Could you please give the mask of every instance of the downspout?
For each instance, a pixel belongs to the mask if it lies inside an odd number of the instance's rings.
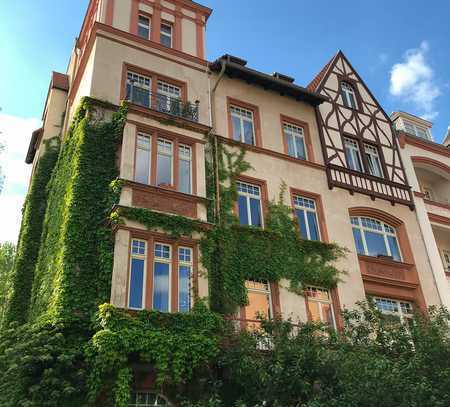
[[[210,125],[211,129],[208,133],[207,137],[213,137],[214,149],[214,159],[215,165],[214,167],[216,183],[215,187],[216,189],[215,193],[216,195],[215,204],[216,218],[218,223],[220,223],[220,194],[219,171],[219,164],[218,141],[215,132],[215,100],[214,98],[215,92],[219,84],[225,73],[226,65],[226,61],[220,60],[221,65],[221,69],[218,78],[213,87],[210,91]]]

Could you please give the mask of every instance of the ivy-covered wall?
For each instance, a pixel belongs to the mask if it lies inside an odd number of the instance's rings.
[[[127,112],[126,105],[120,108],[85,97],[68,132],[62,140],[61,149],[51,150],[41,160],[32,186],[23,221],[17,265],[16,280],[8,328],[0,334],[0,370],[10,373],[0,376],[0,405],[107,405],[126,406],[133,378],[132,369],[137,364],[147,364],[155,374],[157,386],[168,392],[182,393],[189,399],[189,393],[199,391],[195,383],[200,370],[218,369],[210,365],[220,351],[225,335],[231,328],[225,317],[247,303],[245,279],[289,280],[293,291],[301,293],[305,283],[330,287],[336,284],[339,274],[333,263],[345,253],[337,246],[324,243],[301,241],[289,208],[283,204],[283,190],[278,202],[270,202],[265,230],[239,226],[232,210],[236,197],[236,177],[249,169],[244,150],[232,152],[213,138],[208,141],[208,195],[212,204],[208,211],[210,223],[164,214],[146,209],[121,207],[111,215],[111,209],[118,200],[121,188],[118,180],[117,153]],[[100,305],[109,301],[113,263],[113,239],[111,226],[121,222],[123,218],[136,221],[150,229],[162,229],[171,237],[200,235],[201,261],[208,274],[209,290],[209,308],[199,302],[191,313],[166,315],[155,312],[143,312],[130,315],[109,305]],[[21,302],[21,287],[26,287],[27,302]],[[50,167],[51,159],[55,164],[52,172]],[[24,303],[29,312],[22,310]]]
[[[23,323],[27,320],[31,295],[32,284],[34,279],[35,267],[39,251],[43,226],[43,219],[46,213],[48,189],[48,184],[58,157],[60,145],[58,137],[46,141],[44,146],[45,152],[39,159],[22,212],[22,220],[13,273],[13,283],[12,292],[6,316],[6,323],[13,322]]]

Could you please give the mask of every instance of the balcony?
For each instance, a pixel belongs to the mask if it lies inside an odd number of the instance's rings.
[[[400,184],[389,180],[336,165],[330,164],[327,168],[329,176],[329,183],[333,186],[344,188],[352,192],[359,192],[373,197],[382,199],[411,206],[413,205],[411,190],[409,186]]]
[[[191,122],[199,123],[199,101],[192,103],[188,101],[186,102],[177,97],[169,96],[165,94],[153,92],[140,86],[128,85],[127,90],[126,100],[133,104],[154,110],[158,112],[167,114],[176,118],[179,118],[191,121]]]

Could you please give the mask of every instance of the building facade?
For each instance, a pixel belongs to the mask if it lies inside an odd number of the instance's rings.
[[[244,151],[250,167],[235,179],[237,191],[234,212],[241,225],[264,229],[269,202],[277,199],[284,187],[284,204],[290,207],[301,238],[334,243],[349,250],[336,266],[345,273],[334,289],[308,285],[301,296],[291,291],[288,281],[247,281],[248,303],[232,315],[244,326],[252,326],[259,314],[302,322],[310,320],[321,321],[338,329],[342,326],[340,311],[372,296],[379,309],[403,320],[417,310],[424,311],[430,306],[450,306],[450,296],[447,280],[450,270],[450,149],[431,141],[428,124],[401,112],[389,118],[343,52],[337,52],[306,88],[296,85],[294,79],[280,73],[269,75],[249,68],[245,60],[227,54],[212,62],[205,60],[205,29],[211,10],[190,0],[91,0],[66,74],[53,73],[43,117],[43,128],[33,133],[26,161],[35,167],[46,148],[44,141],[67,131],[82,98],[88,96],[118,106],[124,101],[128,101],[128,113],[117,158],[122,188],[117,208],[141,208],[198,221],[208,229],[208,169],[209,145],[219,142],[230,152]],[[209,294],[208,277],[201,263],[200,236],[174,237],[157,228],[150,229],[138,221],[125,218],[114,230],[115,245],[110,301],[114,306],[128,310],[154,309],[162,312],[188,312],[196,298],[207,298]]]

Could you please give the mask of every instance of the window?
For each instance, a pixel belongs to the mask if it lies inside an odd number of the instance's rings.
[[[426,139],[431,139],[429,132],[427,128],[418,126],[410,122],[403,120],[402,119],[404,131],[414,136]]]
[[[312,199],[300,196],[293,196],[295,211],[299,226],[300,234],[303,239],[312,240],[320,240],[320,236],[317,217],[316,206],[316,202]]]
[[[348,138],[344,138],[344,143],[345,153],[348,165],[350,169],[361,172],[363,171],[362,159],[359,147],[358,142],[352,139]]]
[[[138,18],[138,32],[137,30],[138,36],[139,36],[145,39],[150,39],[151,28],[150,23],[150,18],[146,16],[142,15],[139,15]]]
[[[443,254],[444,266],[446,272],[450,272],[450,251],[446,250],[443,250]]]
[[[159,80],[157,84],[157,110],[164,112],[174,113],[172,114],[181,115],[181,111],[178,110],[181,108],[180,99],[181,101],[181,89],[176,86]]]
[[[395,229],[388,225],[375,219],[364,217],[351,217],[354,238],[357,251],[359,254],[371,256],[386,256],[391,258],[396,261],[401,261],[401,255],[396,235]]]
[[[255,145],[254,115],[252,111],[247,109],[236,106],[231,106],[230,108],[232,128],[233,139],[251,145]]]
[[[167,47],[171,48],[172,46],[172,25],[171,25],[167,23],[162,23],[161,26],[160,36],[160,40],[161,44]]]
[[[151,136],[143,133],[138,133],[137,138],[136,147],[135,180],[137,182],[146,184],[150,184],[151,152]]]
[[[178,312],[188,312],[191,307],[191,281],[193,260],[192,257],[192,248],[180,247],[178,250],[178,274],[179,278],[178,287],[179,292],[178,295]]]
[[[128,407],[169,407],[170,405],[168,401],[162,396],[158,394],[151,392],[142,392],[132,391],[129,402]]]
[[[129,295],[128,306],[132,309],[140,309],[144,308],[146,264],[146,252],[147,250],[145,241],[137,239],[133,239],[131,245],[131,261],[130,268]]]
[[[179,191],[189,194],[193,193],[192,192],[192,154],[191,147],[186,145],[180,144],[178,148],[179,150]]]
[[[383,173],[380,159],[378,150],[377,148],[373,146],[368,144],[364,144],[364,148],[368,164],[368,169],[370,174],[379,177],[383,177]]]
[[[162,138],[158,138],[157,149],[157,169],[156,182],[157,186],[169,186],[173,185],[173,173],[172,169],[173,165],[173,143],[170,141]]]
[[[155,243],[154,248],[154,264],[153,287],[153,309],[163,312],[170,312],[170,288],[171,262],[172,258],[171,253],[172,249],[170,245],[159,243]]]
[[[357,109],[356,96],[353,86],[346,82],[342,82],[341,85],[341,93],[344,105],[350,108]]]
[[[406,322],[413,317],[413,308],[411,303],[392,299],[375,297],[373,300],[376,307],[380,312],[388,316],[393,317],[393,319],[402,322]]]
[[[127,72],[126,93],[126,99],[136,104],[147,107],[150,107],[151,83],[151,78],[131,72]]]
[[[314,287],[307,287],[305,292],[307,299],[307,308],[309,316],[313,322],[320,322],[325,324],[331,327],[335,328],[335,321],[331,296],[329,291],[325,289]]]
[[[244,310],[245,314],[245,318],[249,320],[255,320],[259,318],[267,319],[272,318],[273,314],[272,309],[272,303],[270,287],[269,283],[265,281],[247,280],[245,284],[248,294],[248,304]]]
[[[259,186],[237,181],[238,201],[238,211],[240,224],[259,227],[263,227],[262,218],[261,191]]]
[[[287,123],[283,123],[283,131],[289,155],[293,157],[307,160],[307,156],[305,144],[304,129],[301,127]]]

